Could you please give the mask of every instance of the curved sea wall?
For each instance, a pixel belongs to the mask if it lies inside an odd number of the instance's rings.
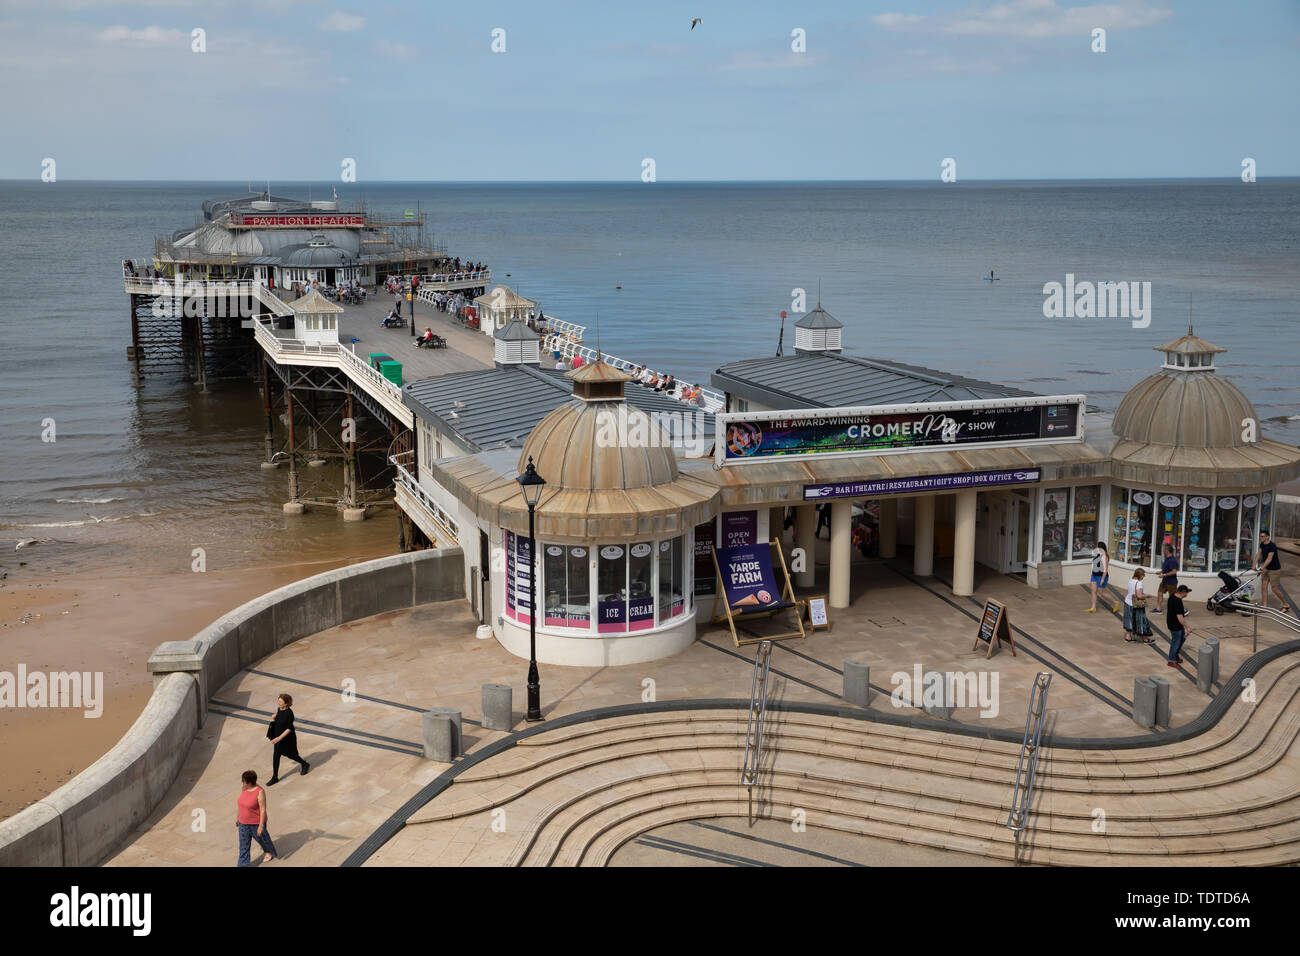
[[[92,866],[103,862],[160,802],[180,771],[195,733],[205,723],[208,696],[244,668],[303,637],[379,613],[464,597],[464,564],[460,548],[415,552],[378,559],[320,574],[270,592],[226,614],[190,639],[161,645],[148,662],[154,677],[154,693],[137,721],[108,753],[53,793],[0,823],[0,866]]]

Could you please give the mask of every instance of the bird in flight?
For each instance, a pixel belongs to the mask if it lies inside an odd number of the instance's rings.
[[[702,24],[702,18],[698,17],[694,17],[691,22],[691,30],[693,31],[697,25]]]

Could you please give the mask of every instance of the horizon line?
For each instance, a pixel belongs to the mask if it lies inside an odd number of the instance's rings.
[[[925,184],[951,186],[966,183],[984,184],[999,183],[1120,183],[1143,182],[1240,182],[1240,175],[1230,176],[1148,176],[1073,178],[1029,178],[959,179],[948,184],[933,178],[919,179],[843,179],[829,178],[807,179],[685,179],[645,182],[635,179],[508,179],[486,180],[462,179],[438,180],[406,179],[374,179],[365,181],[367,185],[384,184],[419,185],[620,185],[641,186],[670,185],[815,184]],[[237,179],[146,178],[116,179],[75,178],[56,180],[53,184],[45,183],[37,177],[0,177],[0,183],[37,183],[56,186],[59,182],[97,184],[167,183],[220,184],[238,183]],[[270,177],[270,181],[291,183],[340,185],[329,179],[307,179]],[[1256,182],[1300,179],[1298,173],[1293,175],[1274,175],[1258,178]],[[341,183],[346,188],[363,188],[361,183]],[[260,180],[268,182],[264,175]]]

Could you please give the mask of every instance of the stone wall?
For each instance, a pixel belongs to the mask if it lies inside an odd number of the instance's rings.
[[[153,811],[177,777],[196,731],[206,719],[208,696],[248,666],[303,637],[379,613],[465,597],[464,564],[460,548],[421,551],[379,559],[320,574],[268,593],[221,617],[187,642],[173,642],[164,663],[157,653],[149,665],[155,679],[154,693],[137,721],[108,753],[53,793],[0,823],[0,866],[94,866],[104,861]]]

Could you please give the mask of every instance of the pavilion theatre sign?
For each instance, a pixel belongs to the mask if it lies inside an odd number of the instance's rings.
[[[230,226],[238,228],[330,228],[338,227],[357,228],[365,226],[365,214],[308,214],[296,215],[292,214],[258,215],[232,213]]]
[[[716,416],[715,460],[718,466],[802,459],[865,456],[1078,442],[1083,440],[1085,396],[1073,395],[883,406],[868,406],[747,413],[727,413]]]

